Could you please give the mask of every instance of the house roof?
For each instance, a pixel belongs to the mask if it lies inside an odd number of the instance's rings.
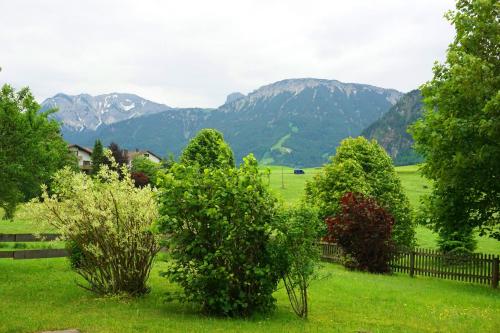
[[[130,160],[131,160],[136,157],[142,155],[146,154],[146,153],[155,157],[160,160],[162,159],[159,156],[148,150],[141,150],[139,151],[135,150],[137,151],[128,152],[128,156]]]
[[[68,148],[77,148],[79,150],[87,152],[88,154],[92,154],[92,149],[90,148],[81,146],[77,144],[70,144],[69,143]]]

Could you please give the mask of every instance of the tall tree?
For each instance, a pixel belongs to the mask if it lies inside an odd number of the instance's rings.
[[[99,171],[102,164],[105,163],[105,158],[104,153],[103,146],[100,140],[98,138],[95,142],[93,150],[91,156],[92,168],[91,173],[96,175]]]
[[[128,160],[128,155],[126,151],[120,148],[118,144],[114,142],[112,142],[108,147],[108,148],[111,152],[113,157],[118,165],[119,166],[125,165],[128,164],[129,158]]]
[[[43,113],[39,112],[40,106],[36,101],[28,88],[24,88],[16,92],[10,85],[3,85],[0,94],[0,205],[5,211],[4,218],[9,220],[13,217],[17,204],[40,194],[40,186],[44,183],[48,183],[54,172],[66,165],[77,163],[69,153],[67,146],[60,133],[60,125],[54,120],[49,120],[48,116],[57,110],[50,110]]]
[[[456,6],[456,10],[447,13],[446,17],[455,27],[456,37],[449,46],[445,63],[434,65],[434,78],[421,87],[426,110],[423,119],[415,124],[412,129],[417,149],[427,160],[423,170],[423,174],[434,181],[434,187],[425,207],[428,214],[428,222],[441,235],[441,247],[447,251],[460,246],[470,250],[474,248],[472,233],[476,229],[485,234],[500,240],[500,42],[500,3],[496,0],[458,0]]]

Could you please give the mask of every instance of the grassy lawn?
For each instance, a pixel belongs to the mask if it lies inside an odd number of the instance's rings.
[[[298,202],[303,196],[306,181],[312,180],[315,174],[321,172],[321,168],[309,168],[303,169],[306,173],[302,175],[297,175],[293,174],[293,168],[277,166],[266,166],[271,170],[271,174],[269,178],[270,187],[286,202]],[[412,207],[418,207],[420,196],[430,192],[430,182],[421,176],[416,165],[409,166],[395,167],[408,196]]]
[[[51,241],[49,242],[4,242],[0,243],[0,251],[8,251],[21,250],[42,249],[57,249],[65,247],[65,242],[57,241]]]
[[[269,179],[269,185],[280,198],[285,202],[297,202],[303,197],[305,184],[307,180],[312,180],[315,174],[320,172],[322,168],[304,168],[305,174],[299,175],[292,174],[294,170],[293,168],[277,166],[265,166],[271,170],[271,172]]]
[[[500,291],[483,286],[421,277],[413,278],[402,275],[387,276],[350,272],[337,265],[327,263],[322,270],[323,278],[313,282],[310,291],[310,320],[303,321],[294,316],[283,289],[276,293],[278,307],[276,312],[268,316],[256,316],[246,320],[207,317],[200,315],[192,305],[163,302],[164,293],[176,289],[157,273],[166,266],[164,262],[157,262],[149,280],[153,291],[148,295],[135,300],[97,297],[75,285],[80,278],[69,269],[65,258],[31,260],[0,260],[0,332],[33,332],[69,328],[78,328],[86,332],[280,332],[498,332],[500,320]]]
[[[0,207],[0,233],[10,234],[33,233],[53,233],[58,232],[54,229],[46,226],[42,226],[34,221],[31,220],[23,216],[26,213],[24,205],[19,205],[15,215],[15,220],[13,221],[4,220],[2,219],[4,212]]]

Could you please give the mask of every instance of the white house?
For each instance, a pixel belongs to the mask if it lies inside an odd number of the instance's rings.
[[[91,170],[91,159],[92,149],[75,144],[69,144],[68,147],[69,151],[73,153],[77,157],[78,163],[79,166],[82,171],[87,172]]]
[[[148,150],[140,150],[136,149],[135,151],[131,152],[127,152],[129,163],[130,166],[132,161],[135,157],[140,157],[138,156],[144,157],[155,163],[159,163],[161,162],[161,158],[152,152]]]

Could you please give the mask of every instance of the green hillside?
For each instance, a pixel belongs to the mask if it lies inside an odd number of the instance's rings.
[[[408,127],[421,117],[423,112],[422,103],[422,97],[419,90],[413,90],[405,95],[379,119],[364,130],[361,135],[371,139],[376,139],[379,144],[382,145],[394,161],[395,165],[406,165],[420,163],[423,158],[417,154],[412,147],[413,143],[413,138],[408,132]]]

